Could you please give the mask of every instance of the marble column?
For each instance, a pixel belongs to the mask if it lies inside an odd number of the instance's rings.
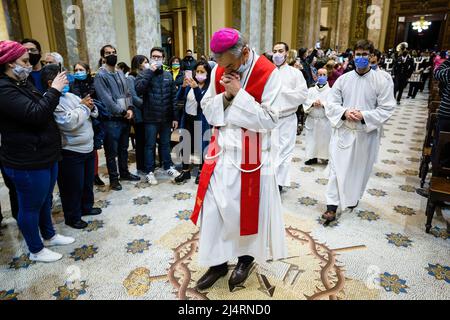
[[[302,47],[309,48],[313,48],[316,42],[319,40],[320,36],[321,0],[299,0],[297,22],[297,26],[294,25],[294,28],[297,28],[296,33],[296,47],[298,48]]]
[[[7,22],[5,13],[2,2],[0,2],[0,39],[10,39],[10,38],[7,26]]]
[[[352,4],[352,0],[341,0],[339,8],[337,39],[336,47],[337,45],[339,51],[345,51],[349,46],[350,27],[351,21]]]
[[[241,3],[241,21],[240,30],[247,38],[252,48],[254,48],[258,54],[272,49],[273,43],[273,32],[274,12],[275,8],[274,0],[243,0]]]
[[[160,6],[160,0],[134,0],[135,29],[137,54],[148,56],[152,47],[161,46],[162,39],[161,38]]]
[[[100,50],[105,44],[110,44],[117,47],[116,28],[115,30],[112,4],[112,0],[83,0],[83,10],[85,21],[87,47],[89,60],[92,70],[97,70],[97,64],[100,58]]]

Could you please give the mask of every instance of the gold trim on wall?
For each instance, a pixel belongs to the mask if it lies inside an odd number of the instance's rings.
[[[134,4],[134,0],[126,0],[126,13],[128,21],[128,35],[129,37],[130,55],[132,59],[136,54],[137,56],[137,45],[136,30],[135,11]]]
[[[17,4],[21,19],[21,24],[24,38],[30,38],[32,37],[30,21],[29,20],[29,16],[27,7],[26,0],[17,0]]]

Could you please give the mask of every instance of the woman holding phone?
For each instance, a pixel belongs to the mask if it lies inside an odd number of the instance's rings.
[[[200,61],[196,64],[195,71],[195,78],[192,77],[192,72],[188,73],[186,70],[184,82],[177,95],[177,100],[184,106],[181,121],[182,136],[190,135],[190,145],[183,145],[183,151],[190,150],[190,152],[183,152],[183,170],[181,174],[175,178],[175,183],[184,183],[191,178],[191,166],[190,155],[193,154],[197,145],[201,146],[201,157],[203,163],[203,155],[209,142],[209,137],[205,137],[206,133],[210,130],[210,126],[203,114],[201,107],[201,102],[210,85],[211,68],[208,62],[204,61]],[[200,170],[195,183],[198,184],[202,165],[200,163]],[[196,132],[202,132],[201,136],[195,135]],[[201,130],[194,130],[200,126]]]

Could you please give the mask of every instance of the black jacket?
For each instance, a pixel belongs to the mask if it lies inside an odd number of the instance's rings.
[[[396,78],[400,80],[405,80],[409,79],[414,71],[414,61],[409,55],[406,59],[404,63],[402,55],[395,60],[393,69],[393,73]]]
[[[50,168],[54,163],[60,160],[61,142],[61,137],[53,115],[54,111],[59,103],[61,93],[55,89],[51,88],[43,96],[30,82],[18,83],[5,75],[0,75],[0,132],[1,136],[0,159],[4,167],[22,170],[30,170]]]
[[[135,84],[136,91],[139,96],[143,96],[143,104],[141,108],[144,123],[152,123],[171,122],[179,118],[176,105],[177,99],[176,100],[177,92],[176,85],[170,72],[159,70],[161,71],[154,72],[148,69],[138,75]]]
[[[196,66],[197,62],[193,57],[190,57],[186,56],[182,61],[182,69],[185,70],[194,70],[195,66]]]

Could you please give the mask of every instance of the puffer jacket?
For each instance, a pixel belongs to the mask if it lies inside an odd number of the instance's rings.
[[[61,159],[61,138],[60,133],[53,116],[54,111],[58,105],[61,94],[59,91],[53,88],[48,89],[44,96],[29,82],[18,83],[5,75],[0,75],[0,132],[1,136],[0,159],[4,167],[21,170],[34,170],[50,168],[53,164]]]
[[[148,69],[138,75],[135,84],[136,94],[143,97],[143,102],[141,109],[144,123],[154,123],[171,122],[178,119],[179,117],[177,109],[177,89],[171,73],[161,70],[154,72]]]

